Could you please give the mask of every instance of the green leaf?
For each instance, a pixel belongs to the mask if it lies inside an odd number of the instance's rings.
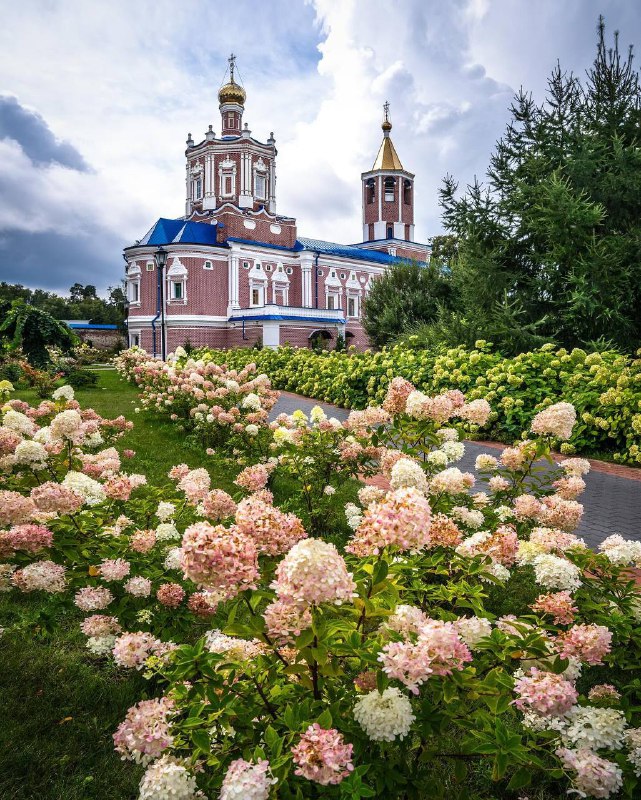
[[[514,774],[510,780],[507,787],[508,790],[515,790],[523,788],[530,784],[532,777],[531,770],[525,767],[520,767]]]

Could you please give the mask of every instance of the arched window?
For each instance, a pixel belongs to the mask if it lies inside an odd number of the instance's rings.
[[[412,185],[410,179],[404,179],[404,191],[403,198],[404,204],[411,204],[412,200],[411,199]]]
[[[387,226],[387,238],[390,239],[394,238],[394,235],[393,226]]]
[[[395,183],[395,179],[392,177],[386,177],[384,180],[384,198],[386,202],[394,202]]]
[[[375,202],[376,195],[375,186],[375,178],[369,178],[366,183],[366,201],[369,205]]]

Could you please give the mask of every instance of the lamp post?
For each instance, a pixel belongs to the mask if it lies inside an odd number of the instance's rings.
[[[155,252],[155,256],[158,272],[158,286],[160,302],[161,322],[161,359],[166,362],[166,348],[165,325],[164,271],[167,262],[168,252],[161,245]]]

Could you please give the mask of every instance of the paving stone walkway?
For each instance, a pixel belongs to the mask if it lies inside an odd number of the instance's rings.
[[[606,537],[614,533],[619,533],[629,539],[641,540],[641,470],[621,468],[614,468],[607,464],[596,462],[589,474],[585,476],[586,490],[579,499],[584,505],[584,517],[576,533],[590,546],[595,548]],[[314,405],[320,405],[328,415],[343,420],[347,418],[349,411],[330,404],[319,402],[289,393],[283,392],[272,412],[272,417],[284,412],[290,414],[298,408],[308,413]],[[457,465],[464,471],[474,471],[474,463],[478,454],[493,451],[496,447],[495,443],[487,444],[466,442],[466,454]]]

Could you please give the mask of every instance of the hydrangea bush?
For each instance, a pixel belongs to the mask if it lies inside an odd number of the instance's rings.
[[[119,757],[144,767],[140,799],[399,798],[526,796],[557,798],[569,789],[587,797],[637,796],[641,771],[641,595],[629,569],[641,565],[641,544],[611,535],[595,554],[576,535],[588,462],[572,457],[557,465],[549,458],[550,447],[570,438],[577,419],[574,407],[564,402],[547,406],[529,418],[526,436],[497,456],[479,455],[474,474],[455,467],[464,453],[463,436],[491,422],[491,406],[453,389],[429,396],[401,377],[392,378],[381,406],[353,412],[343,426],[325,418],[321,410],[262,423],[260,452],[251,464],[247,448],[233,497],[212,485],[208,471],[179,464],[171,469],[172,487],[158,489],[125,471],[116,440],[131,424],[81,409],[67,386],[35,409],[16,399],[4,403],[0,431],[0,588],[15,595],[37,593],[55,607],[77,608],[90,659],[141,672],[150,679],[148,696],[127,711],[112,738]],[[327,490],[360,471],[375,477],[343,511],[351,533],[342,543],[332,529],[309,531],[299,516],[275,505],[270,487],[279,474],[300,475],[292,491],[304,495],[310,476],[322,476],[311,502],[333,497]],[[142,388],[151,402],[172,394],[174,365],[150,365],[155,389]],[[194,381],[178,381],[180,420],[190,417]],[[134,372],[145,356],[130,352],[122,369]],[[195,362],[186,369],[208,381],[209,369]],[[236,438],[219,437],[233,463]]]
[[[551,344],[513,358],[504,358],[487,343],[480,340],[472,351],[459,347],[439,352],[396,346],[376,352],[313,352],[304,348],[212,350],[198,351],[197,358],[239,369],[252,363],[268,375],[276,388],[295,392],[350,408],[361,408],[382,402],[391,379],[398,375],[403,377],[428,394],[437,394],[449,389],[457,389],[465,393],[469,400],[484,399],[491,403],[493,411],[487,433],[502,441],[512,441],[528,426],[532,413],[554,403],[565,401],[572,403],[577,411],[577,421],[570,440],[564,443],[564,453],[610,454],[619,462],[641,464],[641,359],[628,357],[613,351],[587,353],[582,350],[557,349]]]

